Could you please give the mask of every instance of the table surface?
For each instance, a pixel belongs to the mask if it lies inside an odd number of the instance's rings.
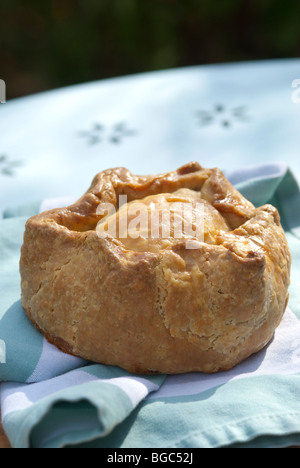
[[[72,196],[81,196],[87,189],[95,174],[110,167],[124,166],[136,174],[155,174],[175,169],[190,161],[197,160],[203,167],[218,167],[229,170],[262,163],[283,162],[289,165],[300,180],[300,160],[299,156],[300,140],[299,124],[300,118],[300,86],[296,87],[300,77],[300,59],[292,59],[199,66],[153,72],[86,83],[9,101],[0,105],[0,211],[8,207],[33,202],[45,198]]]
[[[11,101],[0,105],[0,213],[7,208],[48,198],[81,195],[88,187],[95,173],[109,167],[124,166],[136,174],[157,173],[172,170],[192,160],[197,160],[205,167],[221,167],[229,170],[260,163],[275,162],[287,162],[300,180],[300,160],[299,156],[300,140],[299,124],[300,112],[300,88],[295,87],[300,77],[300,59],[292,59],[192,67],[154,72],[73,86]],[[0,423],[0,448],[10,447]]]

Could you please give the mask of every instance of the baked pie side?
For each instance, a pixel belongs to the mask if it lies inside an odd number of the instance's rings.
[[[210,373],[229,369],[265,346],[272,338],[287,306],[291,257],[277,209],[269,204],[256,208],[233,187],[219,169],[204,169],[194,161],[170,173],[153,176],[134,176],[125,168],[110,169],[97,174],[89,189],[74,205],[42,213],[29,219],[26,224],[20,262],[22,304],[29,318],[48,340],[64,351],[96,362],[119,366],[133,373],[179,373],[199,371]],[[186,239],[173,239],[167,248],[147,249],[147,244],[135,251],[133,242],[129,248],[119,238],[99,236],[96,229],[101,218],[98,208],[102,203],[111,203],[118,209],[119,195],[126,195],[128,202],[162,194],[173,194],[182,188],[197,192],[204,203],[209,205],[217,226],[208,240],[195,240],[197,249],[186,249]]]

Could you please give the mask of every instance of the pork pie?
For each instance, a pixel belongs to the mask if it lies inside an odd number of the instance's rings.
[[[195,161],[172,172],[158,175],[134,175],[126,168],[116,168],[103,171],[96,175],[88,191],[72,206],[47,211],[27,220],[20,261],[22,305],[31,321],[49,341],[63,351],[99,363],[119,366],[133,373],[163,373],[170,374],[200,371],[210,373],[229,369],[265,346],[272,338],[287,306],[291,258],[287,242],[277,209],[269,204],[256,208],[235,189],[218,168],[205,169]]]

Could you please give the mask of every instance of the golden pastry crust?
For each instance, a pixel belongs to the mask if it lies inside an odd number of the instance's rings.
[[[22,303],[29,318],[48,340],[64,351],[96,362],[119,366],[133,373],[179,373],[199,371],[210,373],[229,369],[262,348],[270,341],[287,305],[291,258],[286,238],[281,225],[277,209],[270,205],[256,208],[232,186],[219,169],[204,169],[194,161],[173,172],[154,176],[134,176],[125,168],[107,169],[96,176],[87,192],[73,206],[52,210],[30,218],[26,224],[20,262]],[[172,239],[171,245],[153,251],[144,244],[143,249],[130,249],[118,238],[98,236],[96,226],[102,218],[97,209],[101,203],[111,203],[117,207],[119,195],[127,195],[128,202],[159,194],[171,194],[182,188],[192,190],[222,218],[209,241],[194,239],[195,247],[191,249],[186,248],[186,239]]]

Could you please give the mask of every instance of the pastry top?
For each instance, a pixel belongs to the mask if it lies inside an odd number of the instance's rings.
[[[257,208],[240,193],[226,178],[219,168],[205,169],[195,161],[167,174],[143,176],[133,175],[128,169],[122,168],[108,169],[96,175],[89,189],[76,203],[69,207],[56,209],[43,213],[31,219],[28,223],[37,223],[51,230],[59,230],[61,235],[67,238],[80,239],[82,235],[92,237],[104,237],[119,247],[124,254],[129,255],[133,253],[149,253],[162,254],[164,250],[173,249],[177,246],[187,246],[186,240],[196,240],[194,247],[191,243],[189,248],[197,248],[197,242],[222,246],[236,254],[245,261],[258,260],[268,244],[266,240],[268,223],[280,227],[279,243],[281,237],[285,237],[280,224],[280,217],[276,208],[271,205],[267,205]],[[251,236],[244,230],[237,230],[248,221],[252,229],[256,226],[260,233]],[[131,211],[135,217],[138,211],[141,215],[143,220],[148,219],[148,223],[141,222],[137,230],[137,224],[130,216]],[[114,207],[114,213],[108,216],[110,207]],[[126,203],[120,206],[118,201],[126,199]],[[109,227],[110,223],[114,226],[112,236]],[[180,227],[180,234],[176,236],[176,227]],[[192,209],[185,211],[185,205]],[[108,235],[102,235],[108,229]],[[164,213],[170,215],[164,218]],[[131,220],[135,226],[133,230]]]
[[[27,220],[20,265],[22,281],[22,304],[32,322],[42,331],[49,340],[64,350],[94,361],[120,366],[132,372],[143,373],[153,372],[174,373],[197,371],[212,372],[228,369],[269,343],[283,315],[287,302],[290,277],[291,256],[277,209],[269,204],[257,208],[237,191],[218,168],[207,169],[194,162],[166,174],[139,176],[124,168],[111,169],[98,173],[87,191],[74,205],[45,212]],[[152,216],[155,223],[148,223]]]
[[[204,242],[214,243],[213,227],[226,231],[231,230],[239,226],[254,215],[255,209],[251,202],[244,198],[229,182],[218,168],[212,169],[204,169],[195,161],[169,173],[155,176],[142,176],[134,175],[128,170],[124,168],[109,169],[96,175],[89,189],[75,204],[70,207],[52,210],[35,217],[38,222],[54,223],[75,233],[88,232],[104,229],[100,224],[103,218],[108,222],[106,211],[100,208],[108,204],[113,205],[116,209],[117,222],[130,208],[139,203],[143,206],[145,211],[150,211],[151,205],[159,205],[160,216],[162,211],[169,211],[173,204],[187,203],[193,205],[194,216],[198,209],[202,210],[204,221]],[[119,207],[119,199],[126,196],[126,206]],[[178,214],[178,205],[174,211]]]
[[[98,223],[97,228],[98,235],[104,234],[120,240],[122,245],[128,250],[157,253],[161,250],[171,248],[181,239],[191,240],[193,239],[208,243],[216,243],[217,233],[229,231],[229,227],[226,221],[214,207],[201,197],[201,192],[184,188],[171,193],[153,195],[126,203],[116,212]]]

